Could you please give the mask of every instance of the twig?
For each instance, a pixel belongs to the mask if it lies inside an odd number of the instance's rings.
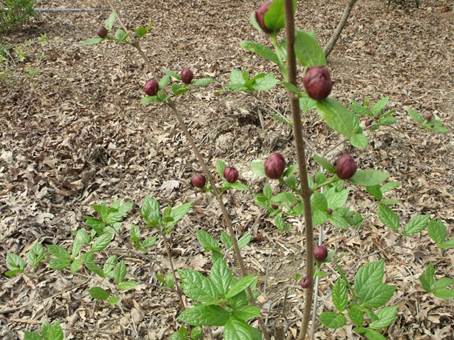
[[[306,253],[306,276],[312,280],[314,270],[313,249],[313,232],[311,203],[310,201],[311,193],[308,182],[308,177],[306,165],[305,144],[302,134],[302,127],[300,110],[298,97],[289,91],[288,94],[290,101],[293,120],[295,143],[297,155],[299,175],[301,184],[301,194],[304,204],[305,231],[306,245],[305,249]],[[288,66],[288,82],[297,87],[297,72],[295,50],[295,28],[293,8],[293,0],[285,0],[285,6],[286,28]],[[305,340],[307,331],[312,303],[313,288],[311,284],[306,290],[302,324],[298,340]]]
[[[175,267],[174,267],[172,258],[171,249],[168,240],[166,236],[162,230],[160,230],[160,232],[164,242],[168,258],[172,273],[173,278],[174,280],[176,291],[178,295],[180,302],[180,307],[185,310],[186,306],[186,305],[183,299],[183,295],[179,285],[178,280],[176,276]]]
[[[344,28],[350,15],[352,9],[357,1],[358,0],[349,0],[348,4],[347,5],[344,10],[343,14],[334,32],[324,49],[325,53],[325,56],[328,57],[332,51]]]
[[[310,339],[314,340],[316,325],[316,318],[318,306],[318,293],[319,281],[319,277],[317,277],[315,281],[314,292],[313,306],[312,311],[313,311],[310,335]],[[324,234],[323,223],[319,228],[319,236],[318,245],[322,244],[324,240]]]
[[[176,108],[174,104],[168,102],[167,104],[172,110],[184,134],[190,145],[192,150],[196,157],[201,167],[211,186],[213,194],[218,202],[223,216],[224,224],[231,238],[234,252],[235,260],[240,270],[241,276],[246,276],[247,272],[243,261],[237,239],[230,216],[222,200],[222,195],[215,181],[208,168],[208,166],[200,152],[193,138],[188,129],[180,112]],[[267,340],[269,340],[269,336],[262,319],[260,317],[258,321],[264,337]],[[248,289],[249,302],[255,305],[250,289]]]

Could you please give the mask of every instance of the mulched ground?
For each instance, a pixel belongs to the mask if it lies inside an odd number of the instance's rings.
[[[212,199],[195,194],[189,184],[190,175],[199,168],[172,116],[164,107],[141,107],[142,85],[148,77],[161,74],[163,68],[179,69],[185,65],[195,70],[197,75],[209,75],[225,83],[232,68],[241,68],[253,71],[274,70],[269,64],[243,51],[238,44],[244,39],[265,39],[248,25],[248,17],[258,4],[254,1],[227,0],[157,1],[140,2],[124,1],[119,8],[124,21],[131,27],[153,21],[154,29],[142,45],[152,62],[144,66],[132,48],[106,44],[95,47],[83,47],[78,42],[91,36],[109,12],[74,14],[40,14],[28,27],[2,38],[8,43],[19,44],[28,56],[25,61],[1,70],[0,87],[0,273],[6,270],[4,258],[8,251],[25,254],[35,240],[69,246],[74,231],[80,227],[93,202],[111,201],[113,197],[132,200],[137,206],[109,253],[121,254],[129,266],[130,275],[142,283],[138,290],[125,294],[121,308],[110,308],[92,301],[85,290],[97,281],[83,274],[71,275],[40,267],[37,271],[11,279],[0,277],[0,338],[16,339],[27,329],[35,329],[46,320],[60,320],[68,339],[166,339],[176,326],[177,296],[156,283],[155,274],[168,268],[163,245],[159,243],[146,257],[139,257],[129,248],[127,229],[134,223],[140,223],[138,208],[144,196],[153,195],[166,205],[186,201],[194,202],[194,211],[180,223],[173,237],[174,256],[177,266],[208,270],[210,265],[195,239],[195,231],[202,228],[219,235],[221,228],[220,212]],[[454,152],[453,134],[434,135],[422,130],[409,120],[404,108],[411,105],[422,113],[434,113],[452,132],[454,99],[454,17],[447,1],[423,1],[420,8],[387,8],[383,1],[359,1],[330,60],[335,85],[333,95],[342,101],[389,96],[399,119],[397,129],[384,129],[372,136],[373,143],[364,151],[353,151],[362,167],[384,168],[403,185],[391,196],[400,200],[399,213],[404,221],[418,211],[444,220],[452,235],[454,220]],[[380,258],[385,260],[387,282],[399,287],[391,303],[399,305],[399,317],[389,330],[388,337],[394,339],[453,339],[454,304],[424,294],[417,279],[429,262],[435,263],[439,273],[452,274],[454,251],[439,251],[424,231],[421,236],[402,238],[384,228],[376,218],[374,204],[365,193],[354,189],[350,201],[366,218],[361,230],[339,231],[330,226],[324,226],[325,243],[340,256],[340,264],[351,276],[363,262]],[[253,97],[221,93],[213,86],[205,92],[181,98],[178,103],[205,156],[212,163],[221,158],[239,168],[243,179],[259,190],[260,186],[249,170],[249,161],[264,157],[273,150],[280,150],[292,161],[295,157],[288,129],[271,119],[273,110],[289,113],[284,91]],[[286,234],[278,233],[247,194],[238,194],[228,202],[239,232],[250,231],[256,238],[244,251],[249,269],[258,275],[261,283],[267,280],[267,289],[262,296],[263,310],[271,327],[282,310],[282,299],[288,287],[287,316],[290,333],[298,328],[303,302],[303,292],[292,285],[293,274],[303,271],[302,221],[292,221],[295,228]],[[322,42],[327,42],[341,15],[345,1],[311,1],[301,1],[298,11],[298,24],[317,33]],[[337,145],[339,141],[312,115],[305,118],[305,132],[313,148],[320,152]],[[39,7],[98,7],[106,4],[88,1],[40,1]],[[329,287],[337,276],[330,274],[319,286],[319,310],[331,308]],[[318,339],[354,338],[350,327],[331,332],[319,327],[314,336]],[[264,116],[266,128],[262,129],[257,118],[259,112]],[[41,44],[37,38],[43,33],[49,41]],[[343,147],[336,147],[330,155],[335,156]],[[30,77],[30,67],[39,71]]]

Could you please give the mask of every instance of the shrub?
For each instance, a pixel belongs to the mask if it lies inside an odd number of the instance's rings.
[[[29,20],[34,14],[34,8],[35,0],[0,0],[0,33],[4,33],[9,31],[18,26],[23,24]]]

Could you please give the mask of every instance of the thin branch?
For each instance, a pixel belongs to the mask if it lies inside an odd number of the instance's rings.
[[[332,51],[336,43],[340,36],[342,31],[346,25],[348,19],[350,15],[352,9],[357,1],[358,0],[349,0],[348,4],[347,5],[344,10],[343,14],[334,32],[324,49],[325,53],[325,56],[328,57]]]
[[[240,249],[238,245],[237,239],[230,216],[226,208],[222,199],[222,195],[216,184],[216,182],[211,173],[193,138],[188,129],[181,114],[176,108],[173,103],[166,103],[172,110],[184,134],[190,145],[192,150],[196,157],[201,167],[211,186],[213,194],[218,202],[223,216],[224,224],[229,234],[232,241],[233,249],[235,260],[240,270],[241,276],[246,276],[247,272],[242,258]],[[269,336],[262,319],[258,318],[259,324],[265,339],[270,340]],[[255,305],[250,288],[248,290],[249,303]]]
[[[289,91],[288,94],[290,101],[293,120],[295,143],[297,155],[299,175],[301,183],[301,195],[303,199],[304,207],[305,231],[306,245],[305,249],[306,253],[306,276],[312,279],[314,268],[313,249],[314,245],[313,238],[313,230],[311,204],[310,200],[311,192],[308,182],[308,175],[306,166],[305,143],[302,134],[302,127],[300,110],[298,97]],[[286,31],[288,67],[288,82],[297,87],[297,72],[295,50],[295,28],[293,8],[293,0],[285,0]],[[306,289],[302,326],[298,338],[300,340],[305,339],[307,331],[312,303],[313,287],[311,286]]]
[[[177,294],[178,294],[181,309],[185,309],[186,305],[184,301],[182,292],[179,285],[178,280],[176,276],[176,273],[172,258],[171,249],[169,242],[166,236],[162,230],[160,230],[160,232],[164,242],[167,254],[173,277]]]

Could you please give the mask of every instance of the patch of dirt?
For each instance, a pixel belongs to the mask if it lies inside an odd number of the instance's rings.
[[[0,83],[0,273],[6,272],[4,257],[8,251],[24,255],[35,240],[69,246],[75,230],[82,225],[92,203],[120,198],[132,200],[136,205],[112,249],[127,262],[130,275],[142,283],[140,289],[125,294],[121,310],[92,302],[86,291],[97,281],[83,274],[60,273],[41,266],[37,271],[11,279],[0,276],[0,337],[14,340],[26,330],[35,329],[46,320],[60,320],[68,339],[167,339],[176,327],[178,297],[159,285],[155,274],[169,268],[161,241],[146,257],[138,257],[129,246],[128,231],[132,224],[140,224],[138,208],[146,194],[157,197],[163,205],[187,201],[194,203],[194,211],[178,225],[172,239],[177,267],[185,267],[195,263],[207,270],[210,264],[200,261],[201,250],[194,235],[199,228],[220,235],[222,219],[215,201],[195,193],[189,184],[192,173],[199,168],[179,128],[166,107],[141,107],[142,86],[149,77],[162,75],[162,68],[178,70],[187,65],[198,75],[208,75],[225,84],[233,67],[253,71],[277,71],[273,66],[239,48],[241,40],[266,40],[249,25],[248,18],[259,2],[232,0],[155,1],[140,3],[125,0],[119,6],[120,14],[129,28],[152,21],[155,27],[142,44],[151,63],[143,65],[134,49],[107,43],[93,47],[80,46],[79,42],[93,35],[109,12],[38,15],[30,26],[3,38],[6,42],[21,46],[28,56],[25,61],[4,70]],[[359,1],[331,57],[329,65],[336,83],[332,95],[346,103],[352,99],[389,97],[400,121],[395,129],[384,129],[369,138],[373,141],[366,150],[353,150],[361,167],[385,168],[401,185],[392,196],[400,201],[399,212],[404,222],[417,212],[443,219],[452,235],[454,222],[453,172],[454,32],[453,11],[444,11],[449,1],[422,1],[421,8],[388,9],[383,1]],[[387,282],[398,286],[392,303],[399,305],[399,316],[386,335],[393,339],[452,339],[453,303],[436,299],[422,291],[418,278],[428,263],[435,263],[438,273],[452,274],[454,251],[440,251],[424,232],[421,236],[403,239],[386,229],[376,218],[374,202],[363,192],[353,188],[351,201],[366,219],[360,230],[340,230],[324,225],[325,243],[338,254],[340,264],[351,276],[362,263],[382,257],[385,261]],[[262,185],[253,178],[248,163],[280,149],[291,162],[295,159],[288,128],[272,120],[273,109],[287,115],[288,107],[284,91],[275,91],[254,98],[238,94],[223,93],[213,85],[208,91],[179,99],[177,103],[205,156],[213,165],[219,157],[238,167],[242,177],[258,191]],[[290,333],[297,331],[305,294],[294,285],[293,274],[303,272],[302,220],[291,220],[294,229],[284,234],[277,232],[248,194],[236,194],[228,203],[239,234],[248,231],[262,236],[245,249],[246,264],[266,289],[262,297],[263,310],[271,326],[282,312],[284,292]],[[299,26],[314,31],[323,43],[329,39],[343,11],[344,1],[308,1],[300,3],[297,16]],[[316,116],[307,116],[304,123],[306,136],[317,153],[334,147],[333,156],[343,149]],[[406,115],[405,106],[438,116],[451,131],[446,135],[434,135],[417,127]],[[332,308],[329,288],[337,276],[330,273],[319,285],[319,311]],[[39,7],[98,7],[106,4],[85,0],[71,1],[39,1]],[[318,326],[316,339],[342,339],[354,337],[349,327],[332,332]],[[263,114],[266,130],[261,129],[257,113]],[[40,34],[47,34],[48,42],[38,42]]]

